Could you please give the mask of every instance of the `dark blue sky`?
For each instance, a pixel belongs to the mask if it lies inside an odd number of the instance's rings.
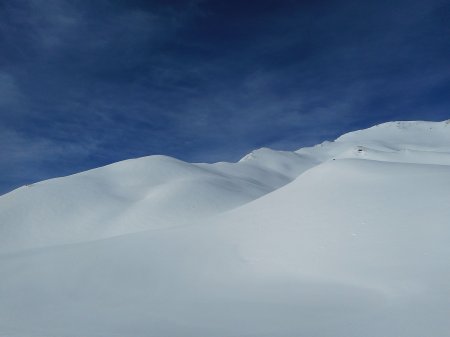
[[[128,158],[154,154],[165,154],[189,161],[235,161],[251,150],[262,146],[290,150],[332,139],[345,132],[392,120],[442,120],[450,118],[450,2],[437,0],[373,1],[350,0],[330,1],[313,0],[305,1],[131,1],[14,0],[0,2],[0,194],[26,183],[73,173]]]

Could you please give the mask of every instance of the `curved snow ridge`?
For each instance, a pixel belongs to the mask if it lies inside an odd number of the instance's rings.
[[[48,180],[19,189],[0,197],[0,252],[92,240],[150,229],[162,228],[200,221],[200,220],[242,205],[274,190],[290,182],[303,171],[316,164],[314,159],[292,153],[263,149],[255,151],[256,158],[235,163],[195,164],[164,156],[153,156],[128,160],[66,177]]]
[[[328,161],[337,161],[350,158],[391,162],[450,165],[450,127],[448,122],[392,122],[343,135],[333,142],[328,142],[295,151],[277,151],[266,148],[255,150],[236,163],[220,162],[212,164],[198,163],[189,163],[173,158],[160,155],[128,160],[69,176],[45,181],[21,188],[0,197],[0,252],[92,240],[150,229],[163,228],[196,222],[242,206],[288,184],[308,170]]]
[[[371,285],[372,289],[378,289],[386,294],[399,294],[410,289],[401,281],[409,279],[428,289],[432,289],[434,282],[444,275],[450,278],[450,265],[443,257],[450,253],[447,243],[450,238],[448,222],[450,211],[448,204],[450,200],[450,171],[447,166],[384,162],[354,159],[343,159],[325,163],[308,170],[291,183],[259,199],[220,216],[216,221],[223,225],[221,236],[234,242],[244,260],[249,262],[253,269],[264,273],[300,277],[307,275],[317,278],[330,277],[342,283]],[[419,278],[420,271],[434,273],[434,281]],[[393,272],[393,268],[401,268],[400,272]],[[407,274],[416,270],[417,275]]]
[[[449,120],[441,122],[413,121],[403,121],[383,123],[369,128],[348,133],[337,138],[335,142],[362,143],[358,145],[379,145],[399,150],[407,149],[416,150],[425,150],[430,149],[434,151],[441,151],[439,150],[449,151],[450,143],[450,122]]]
[[[385,161],[428,164],[450,165],[450,120],[442,122],[434,122],[412,121],[390,122],[374,126],[370,128],[352,132],[342,135],[332,142],[327,141],[313,147],[299,149],[295,153],[309,155],[313,154],[322,161],[334,159],[351,158]]]

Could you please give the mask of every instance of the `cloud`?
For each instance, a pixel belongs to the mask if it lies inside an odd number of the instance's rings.
[[[10,165],[2,164],[0,173],[12,181],[20,181],[13,168],[37,162],[37,169],[22,173],[21,180],[62,174],[127,158],[159,153],[195,161],[236,160],[256,147],[269,146],[281,149],[294,149],[336,137],[343,132],[394,119],[443,119],[449,103],[448,92],[448,49],[439,34],[447,29],[441,1],[358,2],[354,1],[301,2],[123,1],[73,2],[62,0],[20,0],[6,4],[0,11],[1,59],[3,66],[0,76],[0,117],[3,123],[3,156]]]
[[[93,143],[65,143],[44,138],[32,137],[14,130],[4,128],[0,128],[0,170],[1,174],[0,183],[0,194],[21,185],[26,184],[53,177],[75,173],[80,169],[90,168],[79,163],[80,158],[86,158],[96,151],[97,144]]]
[[[14,77],[6,72],[0,72],[0,109],[18,108],[23,104],[24,98],[22,93]]]

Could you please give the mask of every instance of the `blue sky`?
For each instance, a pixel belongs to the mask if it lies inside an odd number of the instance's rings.
[[[0,2],[0,194],[27,183],[69,174],[129,158],[155,154],[165,154],[189,161],[235,161],[251,150],[262,146],[290,150],[335,138],[345,132],[392,120],[444,120],[450,118],[450,2],[437,0],[380,1],[320,0],[298,1],[132,1],[15,0]]]

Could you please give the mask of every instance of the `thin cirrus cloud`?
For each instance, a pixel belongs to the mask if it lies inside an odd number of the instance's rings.
[[[448,58],[450,47],[445,38],[449,34],[450,8],[444,1],[263,1],[253,2],[231,1],[90,1],[72,2],[65,0],[20,0],[0,6],[0,94],[1,170],[0,194],[29,182],[72,173],[127,158],[155,154],[166,154],[190,161],[236,160],[255,148],[265,146],[289,150],[337,137],[341,133],[389,120],[414,119],[444,120],[448,118],[450,69]]]

